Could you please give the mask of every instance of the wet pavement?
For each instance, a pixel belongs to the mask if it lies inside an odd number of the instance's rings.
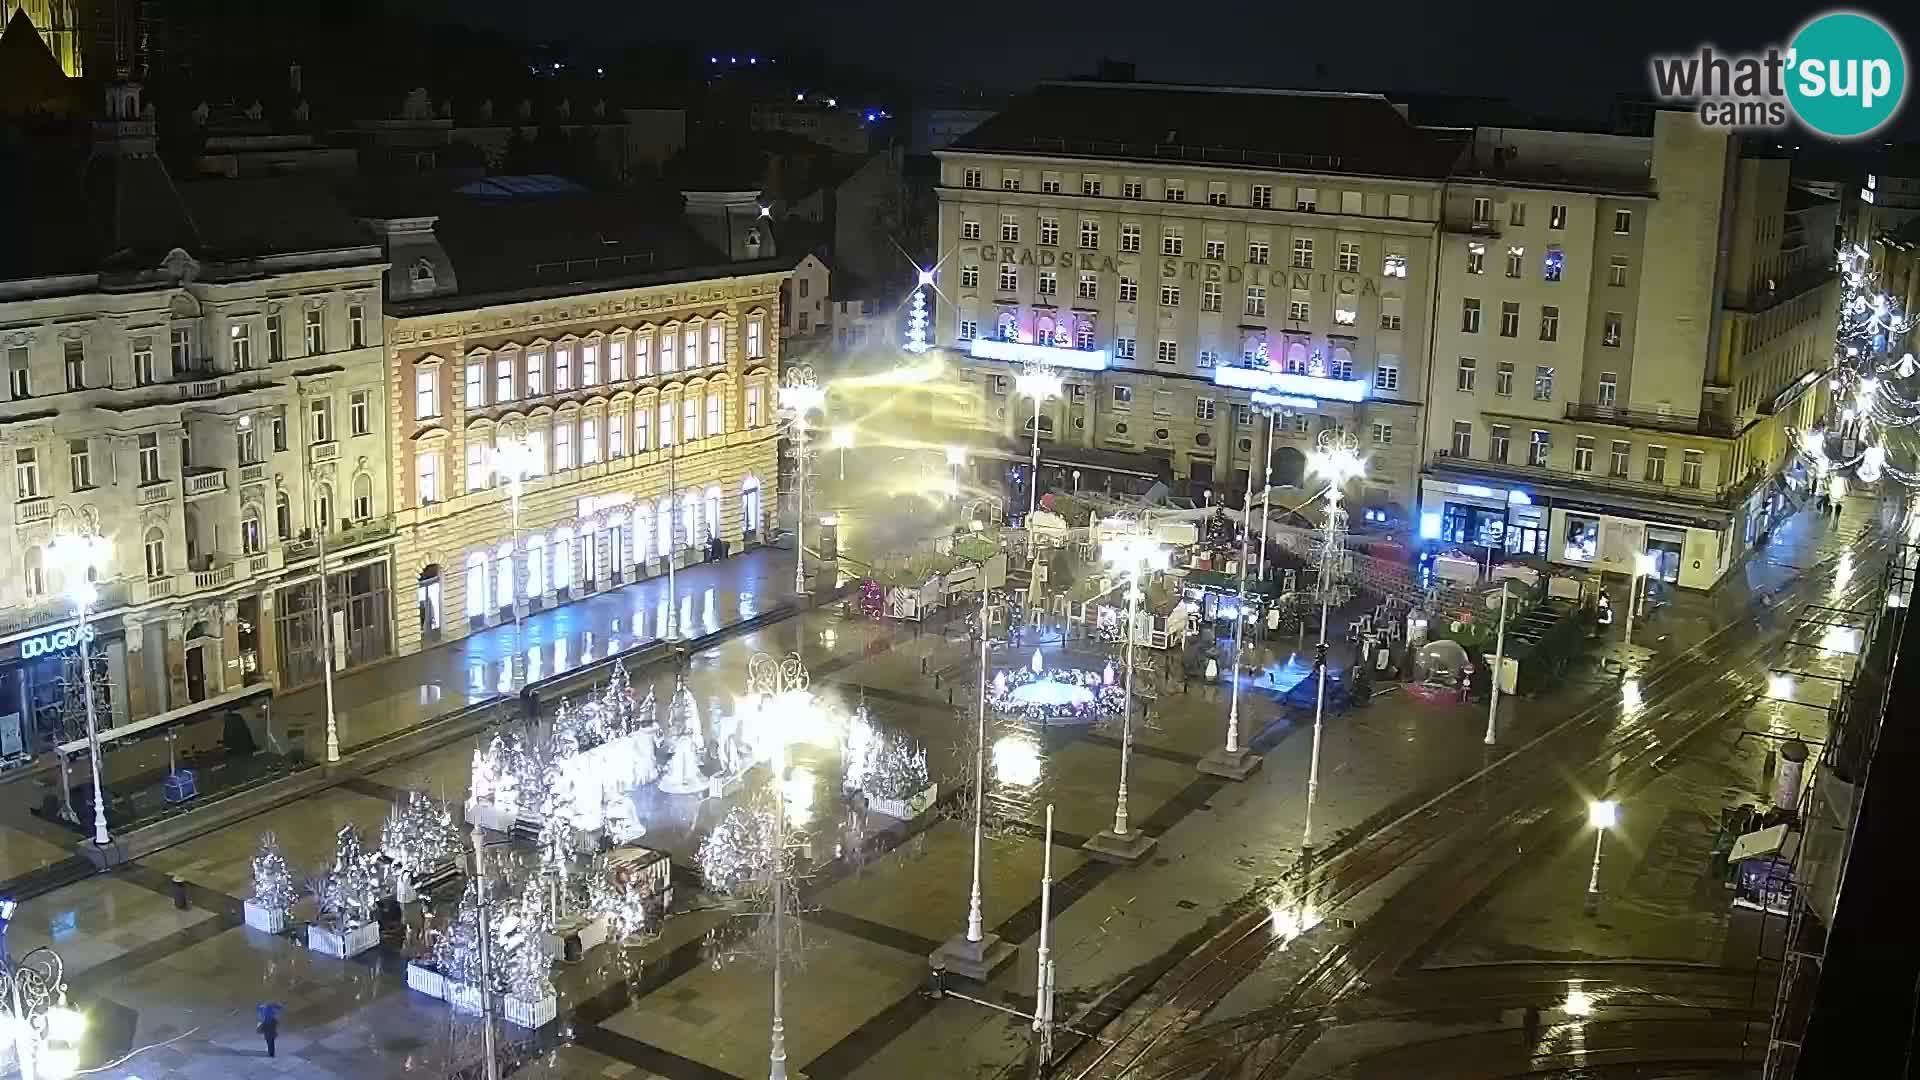
[[[65,953],[76,992],[100,1025],[107,1058],[139,1053],[94,1075],[113,1078],[444,1075],[478,1053],[475,1022],[406,989],[396,952],[337,962],[237,925],[259,833],[274,830],[296,866],[315,870],[331,855],[333,830],[347,821],[374,832],[406,788],[461,798],[476,739],[464,739],[277,810],[25,901],[12,936],[15,953],[48,941]],[[1311,718],[1282,719],[1272,693],[1248,693],[1242,703],[1243,732],[1256,733],[1267,767],[1241,785],[1199,775],[1193,765],[1223,738],[1226,688],[1195,684],[1154,701],[1155,724],[1138,730],[1128,787],[1132,819],[1160,841],[1150,860],[1134,868],[1087,860],[1079,845],[1111,822],[1120,751],[1113,730],[1003,728],[1043,747],[1033,784],[1002,787],[983,877],[986,925],[1021,948],[1016,962],[970,996],[1016,1009],[1031,1008],[1044,805],[1055,804],[1053,942],[1064,1021],[1083,1026],[1103,1021],[1157,972],[1204,944],[1244,899],[1264,897],[1299,854]],[[990,1077],[1019,1062],[1027,1046],[1025,1023],[977,1004],[925,995],[928,951],[964,926],[971,843],[968,828],[937,813],[907,827],[845,809],[838,796],[838,760],[816,757],[811,874],[803,887],[809,948],[787,983],[789,1054],[795,1069],[817,1078]],[[623,952],[601,948],[561,974],[562,1025],[573,1045],[548,1049],[518,1075],[739,1078],[765,1074],[769,977],[758,963],[725,961],[705,940],[729,918],[688,887],[658,939]],[[1541,859],[1537,879],[1519,872],[1476,911],[1403,948],[1438,966],[1572,955],[1586,961],[1634,950],[1707,953],[1710,934],[1642,931],[1672,914],[1670,870],[1690,859],[1682,827],[1690,810],[1738,781],[1743,762],[1682,766],[1634,788],[1608,894],[1619,909],[1648,906],[1618,937],[1598,937],[1597,926],[1540,914],[1576,853]],[[968,642],[817,610],[733,637],[693,657],[688,684],[705,709],[729,709],[753,652],[802,652],[819,691],[925,743],[936,778],[964,776],[971,725],[946,702],[949,689],[966,702]],[[1487,765],[1484,705],[1431,704],[1393,693],[1326,723],[1314,835],[1328,858]],[[358,742],[492,688],[514,643],[510,624],[451,648],[340,680],[343,730]],[[570,665],[657,625],[661,598],[645,591],[656,580],[527,620],[519,648]],[[1795,581],[1791,566],[1760,563],[1712,598],[1679,598],[1642,621],[1652,666],[1751,618],[1753,595]],[[683,618],[724,622],[783,594],[779,555],[766,552],[682,575]],[[1290,983],[1267,956],[1193,1020],[1226,1023],[1274,1007]],[[648,840],[683,861],[726,803],[685,799],[652,806]],[[1584,684],[1503,709],[1502,749],[1527,745],[1605,685]],[[1861,523],[1801,528],[1802,518],[1775,536],[1776,564],[1813,565],[1848,546]],[[268,1062],[252,1030],[251,1005],[265,996],[288,1004],[279,1057]],[[1354,893],[1355,917],[1436,863],[1430,849]],[[1049,649],[1048,662],[1099,665],[1104,649],[1076,643]],[[0,829],[0,846],[32,862],[39,835]],[[665,700],[674,679],[665,665],[632,673]],[[1642,709],[1666,717],[1668,690],[1649,676]],[[1475,1021],[1490,1030],[1512,1025],[1518,1004]],[[314,715],[310,696],[276,707],[277,717]],[[170,877],[188,882],[189,909],[172,906]],[[1310,933],[1289,956],[1299,960],[1324,946]],[[996,669],[1025,662],[1025,649],[994,657]],[[1367,1053],[1389,1053],[1394,1039],[1373,1037]],[[1676,712],[1693,691],[1674,688]]]

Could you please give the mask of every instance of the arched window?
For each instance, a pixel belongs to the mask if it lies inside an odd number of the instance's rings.
[[[465,601],[466,614],[470,618],[482,617],[485,613],[488,593],[487,584],[487,563],[484,551],[469,552],[466,560]]]
[[[573,532],[571,528],[564,527],[556,530],[551,547],[552,555],[552,584],[554,589],[568,588],[572,583],[573,576],[572,555]]]
[[[721,490],[717,484],[708,488],[705,494],[705,523],[707,530],[707,539],[718,538],[721,530]]]
[[[168,573],[165,551],[164,533],[157,527],[148,529],[144,538],[144,555],[146,572],[149,578],[162,578]]]
[[[26,593],[29,598],[40,598],[47,594],[47,584],[43,550],[38,544],[30,544],[27,548],[25,556],[25,577]]]
[[[423,257],[418,259],[413,263],[410,273],[412,288],[417,292],[431,291],[435,287],[436,277],[434,268],[430,259]]]
[[[264,548],[264,539],[261,515],[259,508],[251,503],[243,507],[241,518],[241,539],[243,552],[250,555],[259,553]]]
[[[367,521],[373,517],[373,481],[370,473],[362,472],[353,479],[352,514],[356,521]]]
[[[1289,373],[1302,374],[1306,372],[1308,364],[1308,351],[1305,344],[1297,341],[1291,343],[1287,346],[1283,370]]]
[[[652,508],[650,502],[642,501],[635,504],[632,513],[633,557],[635,564],[644,563],[648,556],[648,552],[653,543],[653,535]]]
[[[526,538],[525,543],[527,563],[527,594],[529,598],[543,595],[546,590],[545,573],[545,541],[541,535],[533,534]]]
[[[756,476],[748,475],[742,480],[741,501],[742,523],[743,534],[757,534],[762,527],[761,510],[761,493],[760,482]]]
[[[681,496],[682,537],[680,542],[684,545],[691,546],[699,542],[703,538],[701,518],[702,505],[698,493],[688,492]]]
[[[1002,312],[997,318],[997,330],[999,339],[1005,341],[1019,341],[1018,318],[1013,312]]]
[[[510,608],[515,602],[516,571],[513,545],[509,542],[500,545],[495,554],[495,584],[494,607],[499,608]]]
[[[662,497],[656,517],[658,549],[661,558],[671,558],[678,546],[675,542],[674,531],[674,515],[670,497]]]
[[[289,539],[293,533],[293,528],[289,497],[283,489],[275,494],[275,507],[277,538],[282,541]]]

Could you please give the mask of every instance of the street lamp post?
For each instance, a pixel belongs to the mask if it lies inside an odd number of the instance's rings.
[[[103,848],[110,843],[104,806],[103,774],[93,674],[89,652],[88,616],[99,597],[94,577],[111,563],[112,545],[98,530],[91,516],[66,510],[72,520],[56,527],[55,535],[47,546],[48,558],[61,572],[67,599],[73,604],[75,615],[75,636],[79,653],[84,709],[94,793],[94,843]]]
[[[930,957],[930,965],[937,971],[949,971],[983,983],[1017,954],[1016,948],[984,929],[982,894],[982,864],[983,854],[987,717],[986,694],[990,634],[988,628],[990,585],[988,559],[978,563],[980,594],[979,627],[980,646],[977,681],[975,777],[971,877],[966,925],[963,934],[944,942]],[[977,521],[976,512],[983,507],[993,514],[994,499],[985,498],[969,503],[961,516],[971,522]]]
[[[1035,540],[1031,518],[1037,507],[1037,495],[1039,456],[1040,410],[1046,400],[1060,395],[1063,385],[1062,379],[1049,368],[1035,364],[1026,369],[1016,380],[1016,388],[1019,393],[1032,399],[1033,405],[1030,469],[1028,478],[1029,496],[1029,513],[1026,525],[1029,562],[1034,558]]]
[[[1594,914],[1597,910],[1600,896],[1599,879],[1604,838],[1607,831],[1617,825],[1618,815],[1617,803],[1611,800],[1597,800],[1589,805],[1589,820],[1596,833],[1595,847],[1585,902],[1587,914]]]
[[[821,409],[825,401],[825,390],[817,383],[812,366],[802,364],[788,369],[780,394],[780,407],[787,415],[795,447],[796,503],[795,526],[796,553],[795,592],[801,595],[806,595],[805,571],[804,526],[805,517],[804,497],[810,413]]]
[[[512,563],[511,599],[515,626],[514,649],[509,661],[509,690],[518,689],[520,667],[523,656],[523,564],[527,554],[522,550],[521,516],[525,477],[535,473],[537,466],[534,449],[522,436],[515,436],[498,441],[491,455],[491,470],[496,481],[506,483],[510,503]]]
[[[1270,517],[1272,443],[1275,429],[1275,419],[1279,410],[1270,407],[1265,410],[1268,422],[1265,449],[1263,460],[1263,484],[1261,501],[1262,513],[1258,567],[1259,580],[1265,581],[1264,568],[1267,545],[1268,524]]]
[[[964,448],[956,445],[949,445],[945,451],[946,460],[950,467],[953,480],[953,487],[956,494],[960,489],[960,480],[959,473],[960,469],[966,462],[966,452]]]
[[[1096,856],[1110,861],[1136,863],[1152,849],[1157,841],[1143,832],[1129,829],[1127,780],[1131,753],[1131,718],[1134,682],[1134,645],[1143,578],[1149,570],[1163,570],[1168,564],[1167,552],[1145,522],[1136,530],[1108,541],[1103,546],[1104,558],[1126,572],[1128,584],[1128,613],[1125,628],[1125,659],[1126,677],[1123,701],[1120,774],[1113,827],[1090,838],[1083,846]]]
[[[1497,736],[1497,718],[1501,688],[1500,683],[1504,666],[1504,636],[1507,614],[1508,590],[1508,579],[1501,580],[1495,656],[1490,687],[1490,699],[1487,725],[1483,741],[1486,746],[1496,746]]]
[[[1195,767],[1202,773],[1239,781],[1244,780],[1263,765],[1263,758],[1240,744],[1241,654],[1246,625],[1246,598],[1248,542],[1251,531],[1251,521],[1247,514],[1252,508],[1252,470],[1249,466],[1243,505],[1242,524],[1238,558],[1238,583],[1236,601],[1234,638],[1229,676],[1231,701],[1225,745],[1202,758]]]
[[[86,1028],[85,1016],[68,1006],[62,958],[50,948],[43,946],[27,952],[16,964],[10,957],[0,953],[0,994],[9,1010],[20,1080],[61,1080],[74,1074],[78,1064],[78,1046]],[[3,942],[4,924],[10,920],[15,900],[0,900],[0,942]]]
[[[834,429],[833,436],[833,445],[839,452],[839,479],[843,485],[846,478],[845,470],[846,458],[846,451],[853,446],[855,439],[854,429],[850,426],[843,425]]]
[[[1310,463],[1314,473],[1325,478],[1327,503],[1320,572],[1321,611],[1319,641],[1316,647],[1317,689],[1302,847],[1311,845],[1313,810],[1316,802],[1323,731],[1324,709],[1329,662],[1327,636],[1327,626],[1335,567],[1344,556],[1343,536],[1346,514],[1341,504],[1344,484],[1363,474],[1365,463],[1359,454],[1357,440],[1342,429],[1331,429],[1321,433]]]
[[[485,1060],[484,1073],[487,1080],[499,1080],[493,1017],[493,996],[490,979],[490,929],[487,911],[487,875],[484,857],[486,842],[483,828],[476,823],[472,828],[471,837],[474,854],[474,883],[475,887],[479,994],[481,1006],[483,1049]]]

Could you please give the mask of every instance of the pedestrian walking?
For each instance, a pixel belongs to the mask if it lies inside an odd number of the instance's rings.
[[[1524,1047],[1530,1052],[1537,1046],[1541,1032],[1542,1017],[1540,1009],[1536,1006],[1528,1006],[1523,1016],[1522,1030]]]
[[[276,1057],[276,1045],[279,1026],[278,1017],[283,1007],[278,1003],[267,1002],[261,1004],[256,1008],[259,1019],[257,1030],[263,1037],[268,1057]]]

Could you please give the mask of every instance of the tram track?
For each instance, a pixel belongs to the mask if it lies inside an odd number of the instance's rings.
[[[1372,979],[1393,971],[1516,861],[1514,855],[1577,823],[1572,810],[1553,811],[1574,784],[1596,793],[1631,791],[1690,739],[1751,705],[1762,693],[1750,671],[1780,645],[1833,566],[1849,556],[1873,564],[1885,542],[1858,543],[1810,566],[1754,606],[1773,626],[1728,649],[1727,636],[1747,623],[1737,619],[1650,671],[1639,683],[1644,705],[1622,723],[1620,702],[1604,693],[1546,732],[1343,849],[1296,883],[1326,918],[1401,868],[1451,842],[1461,857],[1437,860],[1384,902],[1357,931],[1328,949],[1289,992],[1281,1007],[1300,1016],[1330,1009]],[[1082,1043],[1055,1073],[1076,1080],[1172,1080],[1221,1061],[1245,1032],[1213,1026],[1188,1034],[1221,997],[1293,940],[1270,912],[1256,907],[1239,915],[1202,948],[1173,967],[1161,981],[1168,988],[1149,1002],[1136,1002],[1106,1027],[1118,1037]],[[1319,1024],[1306,1024],[1272,1047],[1249,1076],[1279,1078],[1317,1036]],[[1860,573],[1838,602],[1843,606],[1877,596],[1879,574]]]

